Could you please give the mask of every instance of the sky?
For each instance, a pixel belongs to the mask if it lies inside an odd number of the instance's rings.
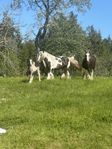
[[[112,22],[111,18],[112,12],[112,0],[92,0],[92,5],[91,9],[87,11],[87,12],[83,14],[79,14],[78,19],[79,22],[84,29],[88,26],[93,25],[96,30],[99,31],[100,29],[101,33],[101,34],[103,38],[107,38],[110,34],[111,39],[112,37]]]
[[[112,39],[112,22],[111,18],[112,12],[112,0],[92,0],[92,5],[91,9],[87,10],[87,12],[83,13],[79,13],[77,19],[78,19],[78,23],[81,25],[84,30],[89,26],[93,25],[95,29],[95,30],[100,31],[103,38],[108,38],[109,35]],[[23,35],[29,31],[31,31],[33,27],[32,26],[36,19],[34,13],[23,11],[25,10],[21,10],[17,12],[18,16],[16,21],[19,22],[20,22],[21,26],[20,25],[21,29]],[[12,1],[10,0],[0,0],[0,12],[8,8],[9,4]]]

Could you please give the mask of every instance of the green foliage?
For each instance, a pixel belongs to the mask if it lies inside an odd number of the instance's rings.
[[[99,56],[101,55],[103,51],[102,50],[102,40],[101,33],[96,31],[93,26],[89,26],[87,29],[88,37],[89,47],[92,51],[94,53]]]
[[[91,4],[91,0],[59,0],[41,0],[34,0],[36,1],[28,0],[12,0],[12,5],[11,5],[14,10],[18,9],[19,8],[25,8],[23,7],[29,8],[34,11],[36,12],[37,16],[38,32],[36,35],[35,44],[37,50],[38,46],[40,49],[44,42],[44,41],[48,28],[50,22],[59,12],[64,13],[66,13],[64,12],[71,9],[72,11],[73,9],[76,10],[80,11],[80,12],[85,10],[89,8],[90,8]],[[41,26],[38,25],[42,24],[41,25]]]
[[[27,149],[31,148],[36,149],[56,149],[54,148],[63,149],[86,149],[84,148],[92,149],[96,148],[101,149],[110,149],[112,145],[112,109],[111,107],[112,103],[111,96],[112,98],[112,93],[111,89],[112,83],[112,78],[105,78],[95,78],[95,81],[84,80],[81,78],[73,78],[70,80],[64,80],[56,79],[51,81],[45,80],[39,82],[36,80],[31,84],[25,83],[26,78],[0,78],[0,127],[7,130],[6,134],[0,135],[0,148],[17,149]]]
[[[112,40],[109,36],[107,39],[102,39],[101,34],[101,33],[96,31],[93,26],[91,26],[87,28],[88,37],[87,35],[88,42],[88,46],[92,52],[96,55],[97,59],[96,75],[99,75],[108,76],[112,75],[112,66],[111,68],[112,64]]]
[[[62,14],[60,14],[57,18],[53,19],[49,28],[44,45],[42,45],[42,49],[45,49],[50,52],[55,54],[56,55],[68,55],[68,56],[77,54],[80,58],[82,54],[84,49],[85,49],[86,41],[86,37],[84,32],[81,27],[78,23],[77,20],[77,16],[76,16],[71,12],[69,16],[65,16]]]
[[[8,13],[7,10],[5,13],[4,11],[3,17],[0,23],[0,75],[18,75],[19,73],[19,61],[17,55],[18,50],[21,40],[20,34],[18,28],[16,28],[11,17]]]
[[[28,41],[25,41],[25,42],[21,44],[21,48],[18,53],[18,55],[20,62],[20,70],[22,75],[26,75],[27,69],[28,71],[28,65],[29,67],[28,63],[30,59],[36,60],[35,59],[35,58],[37,51],[36,53],[35,48],[34,41],[30,41],[32,40]]]
[[[10,49],[6,49],[1,53],[0,58],[0,75],[4,76],[8,75],[9,76],[13,76],[21,74],[18,72],[20,72],[19,65],[19,61],[17,56],[17,52],[16,54],[15,51],[10,50],[12,49],[8,50]]]
[[[112,53],[109,53],[107,50],[106,53],[102,53],[104,54],[99,57],[97,57],[97,64],[96,71],[96,75],[98,75],[102,76],[100,75],[105,76],[111,76],[112,74]]]

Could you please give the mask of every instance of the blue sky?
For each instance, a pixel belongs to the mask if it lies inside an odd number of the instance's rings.
[[[90,10],[89,10],[84,14],[79,14],[78,19],[79,22],[84,29],[88,26],[91,25],[93,25],[96,30],[98,31],[100,30],[103,37],[104,38],[109,36],[109,34],[112,39],[112,22],[111,18],[112,12],[112,0],[92,0],[92,6]]]
[[[85,30],[87,26],[93,25],[96,30],[101,32],[101,34],[103,38],[107,38],[110,34],[111,39],[112,37],[112,23],[111,19],[112,9],[112,0],[92,0],[92,6],[90,10],[86,10],[88,11],[86,13],[82,13],[78,14],[78,21],[83,28]],[[34,23],[36,19],[34,13],[28,12],[24,11],[18,11],[19,16],[17,18],[17,22],[20,22],[21,24],[21,29],[23,33],[24,34],[29,31],[31,31],[33,23]],[[5,9],[8,8],[9,4],[12,1],[10,0],[0,0],[0,12]]]

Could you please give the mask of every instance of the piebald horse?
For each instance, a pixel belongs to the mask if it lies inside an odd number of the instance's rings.
[[[84,79],[88,79],[93,80],[94,71],[96,63],[96,57],[93,55],[92,55],[90,51],[86,51],[85,54],[85,56],[82,62],[82,68],[84,69],[83,74]]]
[[[76,55],[69,57],[68,58],[70,62],[70,66],[73,68],[75,68],[80,71],[81,71],[82,68],[75,56]]]
[[[37,72],[39,79],[40,82],[41,80],[40,73],[40,69],[38,64],[37,67],[34,61],[31,60],[33,59],[30,59],[30,63],[29,74],[29,83],[32,83],[34,77],[34,73]]]
[[[65,57],[56,57],[53,55],[45,51],[39,51],[38,53],[37,60],[39,63],[42,62],[44,63],[44,66],[48,68],[48,72],[47,77],[48,81],[50,79],[54,79],[53,69],[54,70],[62,69],[63,73],[61,76],[61,78],[65,77],[66,76],[68,78],[70,78],[69,68],[70,66],[70,62],[69,58]]]

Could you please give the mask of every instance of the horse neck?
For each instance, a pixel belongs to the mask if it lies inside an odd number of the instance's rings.
[[[44,59],[49,57],[54,58],[55,58],[55,56],[47,52],[45,52],[44,55]]]

